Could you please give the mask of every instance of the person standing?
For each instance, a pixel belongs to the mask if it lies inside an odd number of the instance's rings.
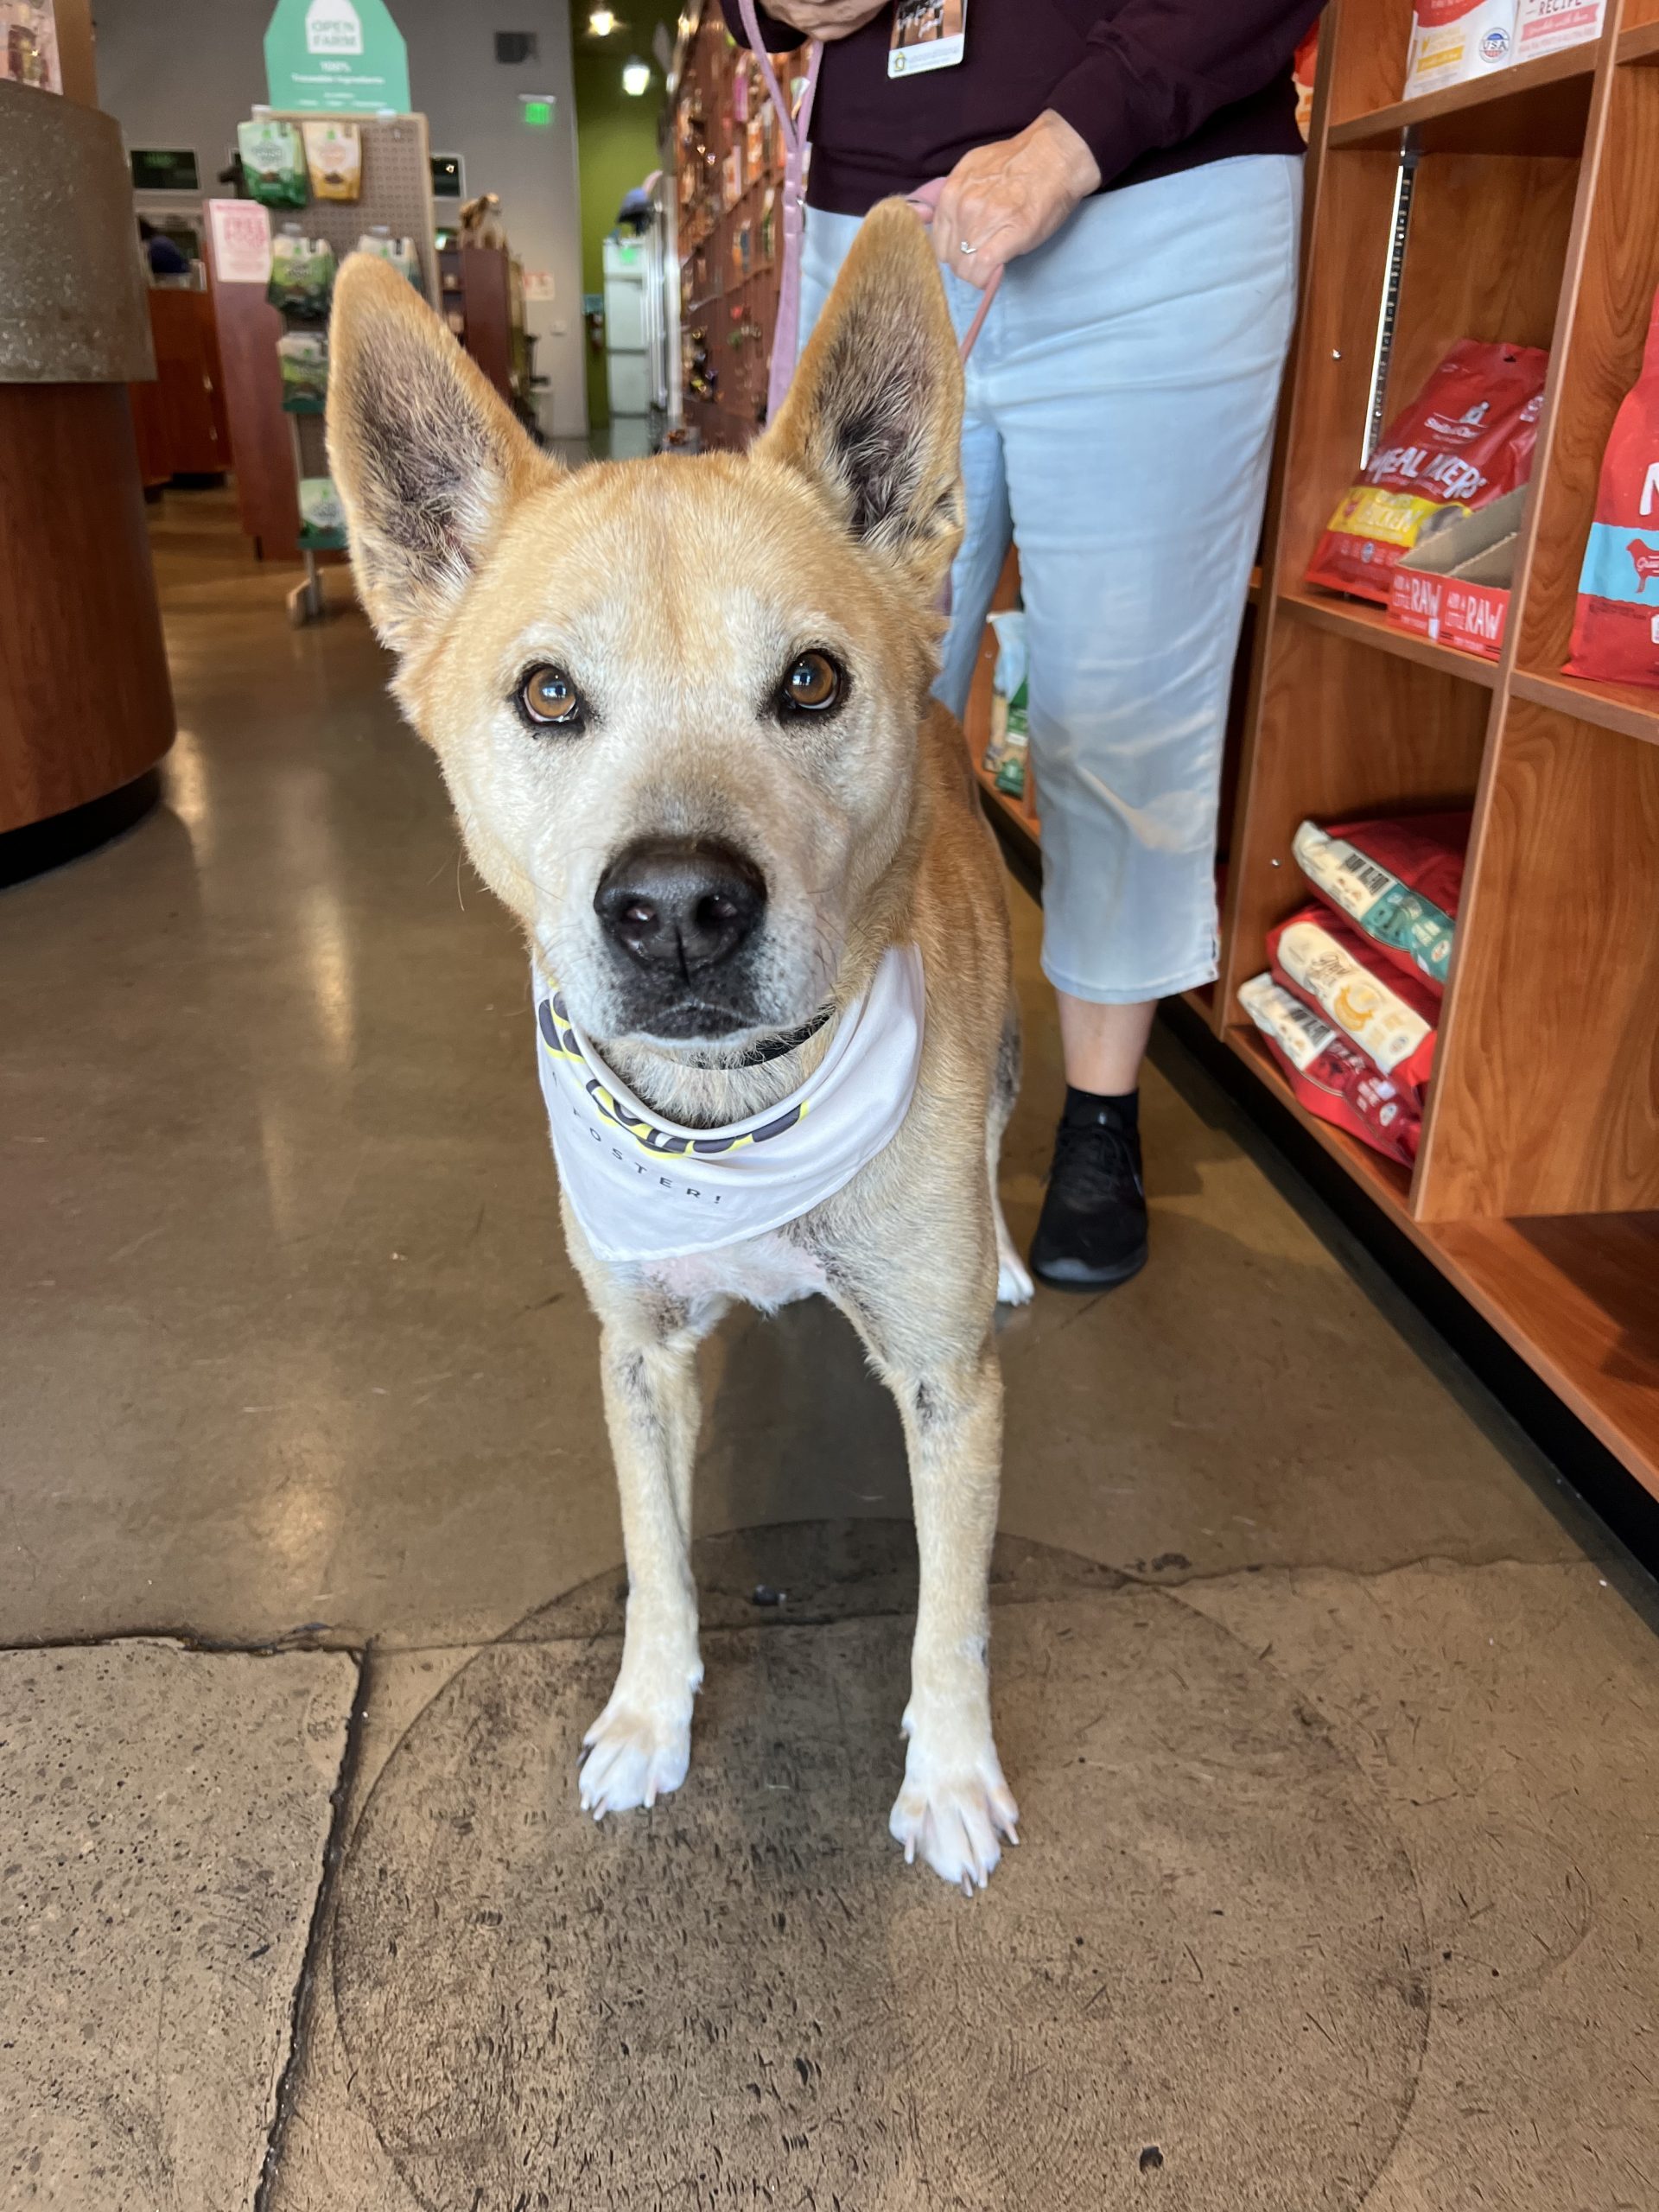
[[[1011,537],[1019,550],[1028,645],[1029,741],[1043,818],[1044,969],[1056,992],[1068,1087],[1031,1262],[1041,1281],[1090,1292],[1128,1280],[1148,1256],[1138,1116],[1138,1075],[1158,1001],[1216,977],[1215,836],[1226,703],[1265,495],[1274,414],[1294,312],[1302,170],[1290,62],[1323,0],[967,0],[955,62],[922,69],[888,0],[774,0],[758,24],[770,51],[824,41],[812,123],[800,315],[804,343],[866,213],[880,199],[944,178],[931,232],[959,335],[996,269],[1005,277],[967,366],[963,458],[969,521],[952,574],[952,613],[936,692],[958,717],[964,710],[985,619]],[[721,0],[728,27],[744,42],[740,0]]]

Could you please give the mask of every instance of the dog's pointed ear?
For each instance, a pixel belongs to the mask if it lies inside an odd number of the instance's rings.
[[[923,225],[904,202],[893,199],[874,207],[862,224],[798,369],[785,402],[757,450],[805,473],[830,495],[853,534],[894,559],[931,598],[941,588],[963,531],[963,505],[960,458],[963,376],[940,274]]]
[[[328,461],[346,514],[354,573],[367,611],[382,640],[401,652],[457,599],[519,493],[553,471],[474,363],[404,276],[378,257],[361,252],[346,259],[335,286],[331,319],[328,412]]]

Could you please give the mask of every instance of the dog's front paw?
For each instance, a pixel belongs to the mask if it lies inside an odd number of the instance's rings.
[[[585,1753],[579,1777],[580,1803],[599,1821],[607,1813],[649,1807],[683,1783],[689,1769],[693,1683],[681,1701],[667,1705],[633,1698],[619,1684],[608,1704],[584,1738]]]
[[[1017,1845],[1018,1808],[1004,1777],[988,1731],[977,1749],[957,1758],[930,1748],[919,1729],[912,1733],[904,1783],[889,1817],[890,1834],[903,1846],[907,1865],[919,1854],[943,1879],[969,1894],[984,1886],[1001,1858],[1001,1836]]]

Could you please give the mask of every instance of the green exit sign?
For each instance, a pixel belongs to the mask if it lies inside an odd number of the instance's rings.
[[[553,123],[555,102],[551,97],[526,97],[521,99],[522,119],[526,126],[539,129],[550,129]]]

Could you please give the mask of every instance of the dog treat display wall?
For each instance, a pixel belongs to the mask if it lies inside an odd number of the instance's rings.
[[[705,7],[683,49],[681,75],[670,117],[678,213],[684,415],[704,448],[742,448],[764,423],[767,373],[781,274],[783,155],[776,119],[756,61],[731,41],[718,6]],[[781,83],[788,85],[804,67],[804,49],[772,56]]]

